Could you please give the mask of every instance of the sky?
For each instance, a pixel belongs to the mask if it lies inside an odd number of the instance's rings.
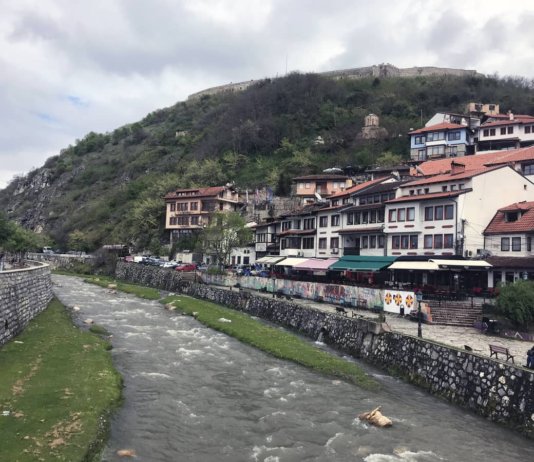
[[[446,0],[47,0],[0,0],[0,172],[0,189],[13,178],[43,165],[45,160],[90,132],[109,132],[125,124],[138,121],[150,112],[186,99],[189,94],[215,85],[283,75],[291,71],[315,72],[390,63],[398,67],[435,66],[474,69],[485,74],[516,75],[534,79],[534,27],[534,2],[527,0]]]

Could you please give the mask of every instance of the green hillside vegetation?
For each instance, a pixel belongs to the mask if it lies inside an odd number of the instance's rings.
[[[438,110],[461,111],[468,101],[500,103],[502,111],[534,114],[534,93],[531,82],[521,78],[469,77],[435,77],[346,80],[335,81],[315,75],[293,74],[283,78],[263,81],[241,93],[207,96],[153,112],[140,121],[105,134],[91,133],[47,160],[43,167],[13,181],[0,195],[0,206],[9,212],[9,216],[30,229],[42,228],[61,248],[68,249],[70,239],[80,248],[91,250],[105,243],[124,243],[156,250],[163,238],[164,194],[174,188],[219,185],[232,181],[240,188],[272,187],[278,193],[287,192],[292,176],[320,172],[325,168],[351,166],[361,168],[380,163],[386,159],[407,158],[409,150],[408,130],[418,127]],[[380,124],[388,130],[389,138],[379,141],[365,141],[357,137],[365,117],[370,111],[380,116]],[[22,185],[27,186],[23,193],[15,195],[14,191]],[[28,187],[36,183],[45,184],[42,188]],[[325,144],[315,142],[320,135]]]

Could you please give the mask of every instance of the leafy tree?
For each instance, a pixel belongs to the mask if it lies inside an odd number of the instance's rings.
[[[403,158],[388,151],[384,152],[381,156],[376,159],[376,165],[379,167],[389,167],[396,166],[402,163],[403,162]]]
[[[530,281],[517,281],[515,283],[503,286],[497,299],[496,308],[498,312],[513,322],[517,326],[528,330],[529,326],[534,320],[534,282]]]
[[[200,237],[200,247],[205,254],[212,256],[218,265],[223,265],[227,263],[233,249],[250,243],[252,239],[252,231],[245,227],[245,220],[236,212],[217,212],[211,216],[210,225],[203,230]]]
[[[83,252],[88,250],[90,246],[89,245],[88,239],[85,233],[79,230],[75,230],[69,234],[68,239],[68,245],[69,249],[80,252]]]

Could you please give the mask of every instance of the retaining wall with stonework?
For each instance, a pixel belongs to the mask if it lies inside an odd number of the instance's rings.
[[[211,301],[281,325],[315,340],[322,331],[325,343],[400,377],[454,403],[529,436],[534,438],[534,371],[426,340],[398,333],[384,332],[379,324],[365,319],[349,318],[311,308],[304,305],[256,295],[245,291],[232,291],[201,284],[187,283],[161,273],[166,271],[139,265],[120,263],[117,267],[117,277],[132,282],[141,283]]]
[[[27,325],[33,318],[47,307],[53,296],[50,269],[49,265],[35,262],[35,266],[27,268],[0,272],[0,346],[4,344],[24,330]]]

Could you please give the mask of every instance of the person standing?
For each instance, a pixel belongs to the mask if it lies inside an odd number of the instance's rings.
[[[527,368],[534,369],[534,346],[530,349],[528,350],[527,355]]]

